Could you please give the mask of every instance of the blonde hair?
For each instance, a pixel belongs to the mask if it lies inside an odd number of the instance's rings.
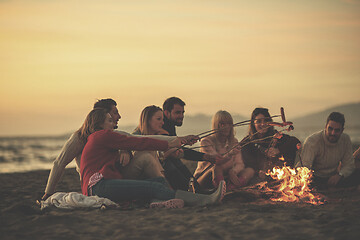
[[[88,136],[97,131],[103,129],[102,125],[105,121],[107,113],[108,113],[106,109],[102,108],[95,108],[88,114],[82,126],[78,129],[76,133],[77,133],[80,139],[83,143],[86,143],[87,141]]]
[[[161,111],[162,113],[162,109],[160,107],[153,105],[152,105],[144,108],[142,112],[141,112],[139,124],[137,128],[134,130],[140,132],[141,135],[149,135],[150,133],[150,121],[156,112]]]
[[[220,128],[220,124],[223,123],[229,123],[229,124],[233,125],[233,119],[230,113],[226,111],[222,110],[218,110],[220,111],[216,112],[212,119],[212,130],[215,130]],[[232,125],[231,129],[230,133],[227,139],[227,141],[229,144],[233,144],[236,140],[235,139],[234,127]],[[216,135],[218,134],[217,132]]]

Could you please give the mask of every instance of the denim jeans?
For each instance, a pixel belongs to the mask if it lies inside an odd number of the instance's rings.
[[[137,200],[149,200],[154,199],[163,200],[167,200],[175,198],[175,191],[166,186],[165,179],[161,177],[157,177],[159,178],[155,178],[144,180],[139,180],[117,179],[102,179],[92,187],[92,194],[100,197],[104,197],[109,199],[115,202]]]

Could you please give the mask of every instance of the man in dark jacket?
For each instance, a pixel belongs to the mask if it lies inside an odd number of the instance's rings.
[[[171,187],[175,189],[188,190],[189,186],[189,181],[193,179],[193,174],[189,170],[182,162],[179,158],[172,157],[168,157],[164,162],[165,177],[166,177]],[[170,136],[177,136],[176,131],[176,126],[180,127],[182,125],[184,117],[184,109],[185,103],[179,98],[175,97],[171,97],[166,99],[163,105],[164,118],[164,122],[163,129],[167,131]],[[215,162],[221,158],[220,154],[215,156],[184,148],[184,154],[183,158],[187,160],[196,161],[206,161]],[[201,188],[194,178],[194,186],[197,192],[207,192]]]

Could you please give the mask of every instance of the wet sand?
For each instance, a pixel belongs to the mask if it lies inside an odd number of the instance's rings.
[[[49,172],[48,170],[43,170],[24,173],[0,174],[0,181],[3,185],[0,189],[0,239],[126,239],[308,239],[360,239],[360,191],[353,189],[346,189],[323,192],[328,201],[323,205],[313,205],[302,203],[274,203],[269,200],[244,194],[233,194],[226,197],[221,205],[206,207],[186,207],[182,209],[148,209],[144,207],[138,207],[126,210],[120,209],[63,210],[51,208],[41,211],[35,201],[43,194]],[[80,192],[79,176],[74,169],[66,169],[63,179],[58,186],[57,191],[69,192],[74,191]]]

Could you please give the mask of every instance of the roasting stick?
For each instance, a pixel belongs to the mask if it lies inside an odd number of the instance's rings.
[[[200,139],[205,137],[208,136],[209,136],[221,130],[220,128],[217,129],[209,130],[205,132],[195,135],[195,136],[200,137]],[[233,124],[232,127],[236,127],[240,126],[249,125],[251,122],[251,120],[243,120],[245,121],[241,121]],[[275,116],[271,116],[270,118],[280,117],[282,115],[273,115]],[[200,136],[203,135],[206,134],[208,134],[204,136]]]
[[[242,142],[240,142],[232,147],[230,150],[223,154],[221,155],[224,155],[228,153],[235,148],[241,149],[242,148],[251,143],[263,142],[262,141],[264,140],[273,138],[275,134],[274,135],[259,139],[258,139],[251,141],[250,141],[243,145],[239,146]],[[212,163],[202,171],[196,179],[197,179],[201,176],[207,171],[215,165]],[[281,130],[284,131],[288,129],[283,129],[285,130]],[[254,136],[256,134],[255,132]]]
[[[269,117],[272,118],[281,117],[283,122],[282,123],[270,122],[274,124],[273,126],[282,126],[282,127],[293,124],[291,123],[293,122],[286,122],[285,113],[284,114],[284,109],[282,106],[280,110],[282,114],[278,115],[274,115]],[[220,128],[217,129],[209,130],[196,135],[194,136],[199,137],[199,140],[203,138],[214,134],[221,130]],[[232,125],[232,127],[236,127],[240,126],[249,125],[251,122],[251,120],[245,120],[236,123]],[[188,144],[183,144],[180,148],[184,147],[184,146]],[[268,119],[267,117],[266,119]],[[203,135],[205,136],[202,136]]]
[[[270,136],[258,139],[253,140],[248,142],[243,145],[242,144],[241,146],[242,142],[240,142],[235,145],[226,152],[222,154],[223,156],[231,151],[236,148],[239,149],[240,149],[251,143],[258,143],[264,141],[262,140],[270,139],[274,137],[274,135],[273,135],[271,136]]]
[[[199,138],[200,141],[201,139],[214,134],[221,130],[220,128],[216,129],[210,130],[194,135]],[[235,127],[249,125],[251,122],[251,120],[244,120],[246,121],[241,121],[234,124],[231,126]],[[279,117],[283,115],[274,115],[270,117],[272,118]],[[182,148],[188,144],[184,144],[179,148],[178,149]],[[203,135],[205,136],[200,136]],[[207,135],[204,135],[205,134]]]
[[[242,142],[239,143],[235,145],[239,149],[240,149],[247,145],[251,143],[258,142],[260,142],[264,140],[272,138],[274,136],[269,136],[261,139],[257,139],[249,142],[239,147],[238,147]],[[214,164],[212,163],[202,171],[197,178],[203,175],[206,171],[214,166]],[[233,149],[236,147],[231,148],[228,152],[227,152],[221,155],[224,155],[229,152]]]
[[[283,106],[280,108],[281,114],[282,115],[277,115],[270,117],[272,118],[281,116],[282,120],[282,123],[272,122],[267,123],[269,128],[272,126],[276,126],[283,127],[290,126],[286,129],[284,129],[274,134],[274,135],[259,139],[256,139],[248,142],[240,146],[243,142],[244,141],[242,141],[235,145],[228,151],[226,153],[222,154],[223,156],[228,153],[235,148],[241,149],[242,148],[251,143],[255,143],[260,142],[267,139],[274,138],[276,134],[281,133],[285,131],[290,131],[294,129],[293,124],[292,122],[287,122],[286,119]],[[201,176],[207,171],[215,165],[211,162],[210,165],[203,170],[196,179],[197,179]],[[248,120],[246,121],[240,122],[233,125],[233,126],[237,125],[238,126],[245,125],[245,123],[250,124],[247,122],[251,122]],[[259,133],[260,132],[256,132],[253,136]],[[250,138],[249,137],[248,135],[246,139]],[[205,133],[207,133],[212,131],[209,131]],[[211,134],[209,135],[213,134],[212,132]]]
[[[189,149],[195,149],[203,147],[208,147],[213,146],[215,145],[208,145],[204,146],[198,146],[186,148]]]

